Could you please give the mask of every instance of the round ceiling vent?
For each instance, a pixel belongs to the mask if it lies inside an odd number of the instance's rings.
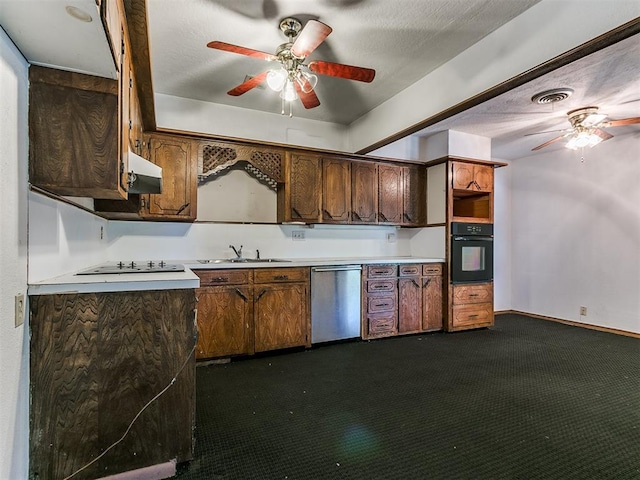
[[[543,104],[549,104],[559,102],[564,100],[570,97],[574,92],[574,90],[570,88],[557,88],[555,89],[548,90],[535,94],[531,99],[532,103]]]

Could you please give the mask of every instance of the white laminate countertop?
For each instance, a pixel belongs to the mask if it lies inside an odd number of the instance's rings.
[[[349,258],[308,258],[286,259],[290,261],[260,262],[238,262],[224,261],[220,263],[203,263],[199,260],[171,260],[170,263],[182,264],[186,267],[184,272],[128,273],[116,274],[78,275],[71,273],[45,280],[28,284],[28,296],[41,295],[75,293],[86,293],[198,288],[200,284],[198,276],[191,270],[214,269],[260,268],[303,267],[377,264],[438,263],[444,262],[443,258],[411,257],[351,257]]]
[[[260,262],[249,259],[245,262],[234,262],[229,259],[216,264],[215,260],[204,264],[202,260],[185,260],[171,261],[171,263],[180,263],[193,270],[204,269],[224,269],[247,268],[268,268],[291,267],[304,267],[327,266],[380,264],[386,264],[393,263],[397,264],[418,263],[443,263],[445,259],[441,258],[411,257],[404,256],[402,257],[351,257],[329,258],[304,258],[286,259],[287,261],[268,262],[264,261]]]

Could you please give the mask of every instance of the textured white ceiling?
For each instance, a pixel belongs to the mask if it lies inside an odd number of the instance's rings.
[[[376,77],[372,84],[321,76],[316,89],[321,105],[306,112],[299,104],[294,115],[333,123],[348,124],[432,71],[539,1],[535,0],[228,0],[148,0],[149,30],[154,90],[159,93],[269,112],[280,112],[280,101],[278,94],[267,89],[255,89],[239,97],[227,96],[226,91],[243,82],[246,75],[253,76],[271,67],[270,63],[240,55],[206,48],[208,41],[217,40],[271,53],[286,39],[278,27],[280,20],[287,16],[298,17],[303,23],[313,18],[330,25],[334,30],[327,39],[309,58],[372,68],[376,70]]]

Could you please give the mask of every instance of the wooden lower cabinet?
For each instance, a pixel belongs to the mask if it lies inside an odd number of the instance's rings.
[[[198,360],[232,356],[299,346],[310,346],[310,280],[308,268],[286,268],[210,270],[195,271],[201,281],[201,287],[197,290],[198,300],[198,323],[199,335],[197,353]]]
[[[443,330],[443,317],[442,264],[430,264],[372,265],[363,268],[363,311],[361,332],[364,339],[439,330]]]
[[[451,311],[448,323],[448,330],[453,331],[492,326],[494,322],[493,295],[493,283],[478,283],[476,284],[460,284],[451,286],[451,294],[452,302]]]
[[[123,441],[75,477],[81,479],[106,477],[128,471],[163,463],[170,459],[182,462],[193,458],[195,410],[195,360],[192,353],[195,335],[194,319],[195,297],[193,289],[97,293],[76,293],[30,296],[30,404],[29,479],[61,479],[69,476],[90,462],[123,434],[136,414],[178,374],[175,383],[140,416]]]

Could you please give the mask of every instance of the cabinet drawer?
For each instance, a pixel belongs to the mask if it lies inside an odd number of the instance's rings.
[[[215,285],[238,284],[243,284],[250,283],[252,271],[245,269],[232,269],[228,270],[193,270],[200,279],[200,283],[201,287]]]
[[[421,275],[421,270],[420,265],[415,264],[412,264],[408,265],[400,265],[399,268],[399,275],[402,276],[417,276]]]
[[[382,292],[391,292],[395,291],[396,287],[396,280],[391,279],[387,280],[383,280],[367,281],[367,292],[371,293]]]
[[[366,303],[367,313],[389,312],[393,312],[397,310],[397,301],[395,295],[377,295],[373,296],[366,296]]]
[[[293,282],[309,281],[309,268],[299,267],[301,268],[274,268],[254,269],[254,277],[255,283]]]
[[[422,267],[422,275],[428,276],[435,275],[442,275],[443,269],[443,264],[439,263],[436,263],[432,264],[424,264]]]
[[[397,265],[373,265],[366,267],[366,276],[369,278],[395,277],[397,274]]]
[[[370,315],[367,317],[368,333],[369,336],[381,336],[393,334],[397,332],[397,314],[393,313],[384,314]]]
[[[453,306],[453,326],[455,327],[477,325],[493,325],[493,308],[491,303],[480,303],[482,304],[477,304]]]
[[[489,283],[485,283],[483,284],[455,285],[453,287],[453,304],[456,305],[492,302],[493,298],[493,284]]]

